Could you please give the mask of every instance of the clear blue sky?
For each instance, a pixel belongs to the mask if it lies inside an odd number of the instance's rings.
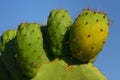
[[[0,35],[5,31],[8,29],[16,29],[18,25],[22,22],[37,22],[43,24],[44,24],[47,22],[47,18],[51,10],[59,8],[63,8],[69,11],[71,15],[73,20],[77,17],[80,12],[85,8],[90,8],[90,9],[102,11],[107,13],[111,24],[110,29],[110,33],[109,38],[108,38],[103,50],[98,56],[98,57],[95,63],[94,63],[100,70],[108,79],[109,80],[119,80],[120,72],[120,50],[120,28],[120,10],[119,8],[120,4],[119,0],[113,1],[115,0],[0,0]]]

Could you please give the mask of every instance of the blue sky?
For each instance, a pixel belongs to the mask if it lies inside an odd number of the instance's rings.
[[[120,32],[120,28],[119,24],[120,20],[120,11],[119,7],[120,3],[118,0],[114,1],[115,0],[0,0],[0,35],[5,31],[8,29],[16,29],[18,25],[22,22],[37,22],[41,24],[45,24],[47,22],[47,18],[51,10],[56,9],[63,8],[69,11],[73,20],[73,21],[84,8],[89,8],[93,10],[97,10],[108,13],[107,14],[110,22],[110,34],[105,45],[103,50],[100,53],[97,58],[96,62],[94,63],[100,70],[108,79],[109,80],[117,80],[119,79],[120,69],[120,51],[119,53],[120,47],[120,35],[119,37]]]

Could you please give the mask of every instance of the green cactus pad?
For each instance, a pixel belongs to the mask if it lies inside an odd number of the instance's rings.
[[[67,66],[69,65],[62,60],[59,60],[57,59],[53,61],[45,64],[42,64],[37,75],[32,79],[30,80],[50,80],[48,79],[55,80],[107,80],[105,76],[94,66],[90,63],[88,64],[75,65]]]
[[[67,65],[63,60],[55,59],[55,60],[45,64],[42,64],[40,68],[39,67],[39,71],[37,75],[32,79],[30,80],[62,80],[61,77],[62,74],[63,76],[64,70],[63,68],[67,67]]]
[[[78,59],[84,62],[88,61],[95,57],[102,49],[105,43],[108,36],[109,31],[109,27],[108,20],[106,16],[107,15],[96,11],[92,11],[88,9],[85,9],[77,18],[73,24],[73,25],[70,30],[70,48],[72,52],[73,56],[74,56]]]
[[[23,79],[23,75],[22,72],[17,64],[17,62],[15,58],[16,49],[15,45],[16,47],[15,40],[16,32],[18,31],[15,30],[8,30],[4,32],[1,37],[1,51],[2,55],[1,53],[1,59],[3,63],[11,75],[13,79],[14,80],[19,80]]]
[[[5,67],[0,58],[0,80],[12,80],[11,76],[8,71]],[[1,58],[1,57],[0,57]]]
[[[20,66],[24,74],[29,78],[34,77],[37,73],[38,69],[41,64],[49,61],[45,52],[43,48],[43,41],[42,34],[40,30],[40,25],[36,23],[21,23],[18,28],[18,31],[16,36],[17,40],[17,44],[19,52],[17,55],[17,59]]]
[[[107,80],[107,78],[94,66],[92,66],[94,65],[90,63],[88,64],[74,65],[68,67],[68,70],[66,67],[66,73],[64,74],[67,74],[65,77],[64,76],[62,80]]]
[[[55,57],[63,56],[68,55],[69,55],[70,51],[69,53],[69,48],[68,43],[67,45],[69,39],[69,35],[68,32],[69,34],[69,29],[72,24],[72,20],[67,10],[62,9],[58,9],[56,10],[52,10],[49,15],[47,24],[49,37],[50,39],[49,41],[50,45],[50,49],[54,56]]]

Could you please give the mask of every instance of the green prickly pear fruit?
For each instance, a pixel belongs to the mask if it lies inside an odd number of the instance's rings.
[[[70,30],[70,48],[72,52],[72,55],[78,59],[84,62],[88,61],[95,57],[102,49],[105,43],[108,36],[109,30],[109,25],[108,20],[106,16],[106,14],[95,11],[89,10],[90,9],[85,9],[77,18],[74,22],[73,25]]]
[[[4,65],[1,60],[1,56],[0,59],[0,80],[13,80],[11,77],[11,76],[8,71]]]
[[[18,31],[16,36],[18,51],[19,51],[17,55],[17,59],[21,69],[22,69],[23,72],[25,76],[28,76],[26,77],[30,78],[34,77],[37,73],[38,69],[42,63],[48,62],[49,61],[45,52],[43,48],[43,41],[42,34],[40,29],[40,25],[36,23],[21,23],[18,28]]]
[[[58,9],[56,10],[52,10],[49,15],[47,24],[49,37],[50,41],[49,39],[51,53],[53,53],[54,57],[59,57],[67,55],[69,55],[70,51],[69,53],[69,47],[67,43],[68,43],[69,38],[68,34],[69,36],[68,32],[69,34],[69,29],[72,24],[72,20],[70,16],[70,15],[67,10],[62,9]]]
[[[4,32],[1,37],[1,59],[6,68],[9,72],[11,75],[13,79],[14,80],[22,80],[23,79],[23,75],[22,72],[17,64],[17,62],[15,58],[16,49],[15,45],[16,46],[15,42],[15,38],[17,30],[8,30]]]

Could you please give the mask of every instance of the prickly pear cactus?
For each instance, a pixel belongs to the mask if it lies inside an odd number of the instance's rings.
[[[107,80],[107,79],[94,65],[90,63],[87,64],[73,65],[70,66],[65,69],[66,71],[65,72],[67,73],[63,74],[66,76],[61,78],[64,78],[61,80]]]
[[[55,80],[107,80],[105,76],[94,66],[90,63],[88,64],[75,65],[67,66],[69,65],[62,60],[60,60],[56,59],[56,60],[49,62],[51,63],[42,64],[41,68],[39,70],[38,74],[32,79],[30,80],[50,80],[48,79]]]
[[[108,36],[109,31],[109,27],[108,20],[106,16],[106,14],[95,11],[89,10],[90,9],[85,9],[77,18],[73,24],[73,25],[70,30],[70,46],[73,56],[80,60],[84,62],[88,61],[95,57],[102,49],[105,43]]]
[[[16,47],[15,40],[16,32],[18,31],[15,30],[8,30],[4,32],[1,37],[1,51],[2,55],[1,53],[1,59],[3,63],[11,75],[13,79],[14,80],[19,80],[23,79],[23,75],[20,69],[17,64],[17,62],[15,58],[16,49],[15,51],[16,48],[15,45]]]
[[[93,62],[97,59],[97,55],[102,49],[107,39],[109,31],[109,25],[108,20],[106,14],[100,12],[94,11],[88,9],[84,9],[82,13],[77,17],[73,24],[72,25],[72,20],[67,10],[61,9],[55,9],[57,10],[52,10],[49,15],[47,22],[47,25],[43,26],[41,26],[37,23],[22,23],[19,25],[17,30],[8,30],[2,34],[0,42],[0,52],[2,53],[0,56],[0,80],[107,80],[107,79],[93,64]]]
[[[72,24],[72,20],[67,10],[62,9],[58,9],[56,10],[52,10],[49,15],[47,24],[48,28],[48,32],[50,40],[49,41],[50,45],[50,49],[54,56],[55,57],[64,56],[70,53],[69,51],[69,47],[67,43],[69,38],[68,34],[69,36],[68,31],[69,29]]]
[[[48,62],[48,59],[43,48],[43,41],[42,34],[40,30],[40,25],[36,23],[21,23],[18,28],[18,31],[16,36],[17,40],[17,44],[19,52],[17,55],[18,65],[19,63],[20,67],[25,75],[29,78],[34,77],[37,73],[38,69],[42,63]]]
[[[4,65],[1,60],[1,56],[0,58],[0,80],[12,80],[11,76],[8,71]]]
[[[67,67],[67,63],[66,63],[62,60],[56,59],[48,63],[44,64],[43,63],[39,69],[38,74],[32,79],[30,80],[50,80],[48,79],[55,80],[65,80],[60,78],[62,78],[61,75],[63,75],[64,71],[64,68]]]

